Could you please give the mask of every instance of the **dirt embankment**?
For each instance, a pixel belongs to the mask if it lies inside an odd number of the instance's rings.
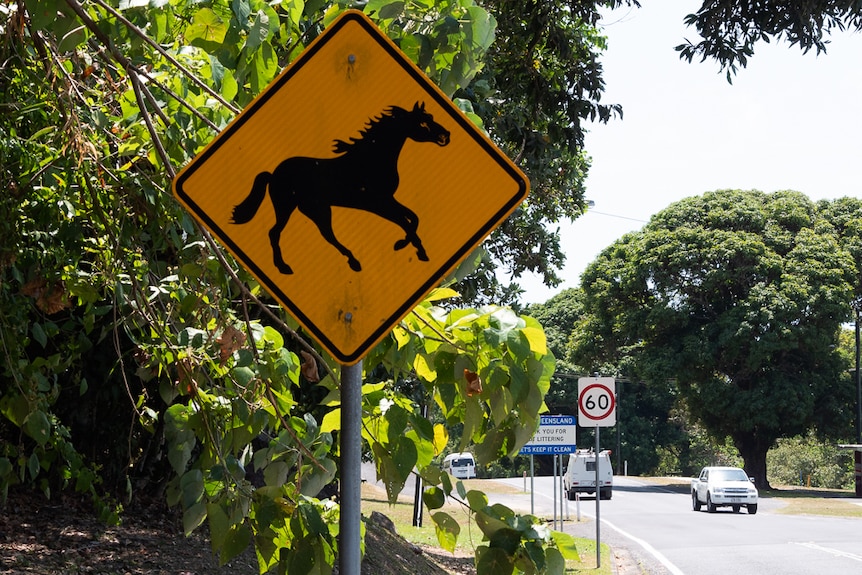
[[[175,511],[157,503],[127,511],[120,526],[108,528],[93,517],[91,508],[85,503],[70,499],[47,501],[39,494],[11,493],[6,506],[0,510],[0,575],[258,575],[258,563],[251,549],[221,568],[211,551],[205,528],[187,538],[183,536],[181,520]],[[438,549],[417,547],[387,528],[385,520],[368,521],[366,533],[366,555],[362,565],[362,575],[474,575],[473,558],[453,555]]]

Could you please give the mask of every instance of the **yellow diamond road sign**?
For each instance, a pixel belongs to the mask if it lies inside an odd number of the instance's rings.
[[[361,12],[349,11],[340,16],[174,179],[174,195],[340,363],[355,364],[500,223],[518,206],[528,193],[528,181],[516,166]]]

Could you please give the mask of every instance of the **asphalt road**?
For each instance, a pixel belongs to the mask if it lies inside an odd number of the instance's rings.
[[[552,478],[537,477],[532,480],[517,478],[496,480],[518,488],[518,493],[488,493],[490,503],[501,503],[518,512],[531,513],[551,521],[558,520],[557,528],[580,537],[599,540],[611,546],[620,562],[616,571],[621,575],[857,575],[862,573],[862,519],[780,514],[776,512],[783,504],[779,499],[761,498],[757,515],[721,508],[714,514],[693,511],[689,494],[632,478],[616,477],[612,500],[599,500],[600,527],[596,528],[596,502],[594,497],[586,496],[576,503],[561,497],[558,487],[555,499]],[[375,481],[373,466],[363,466],[363,479]],[[412,485],[407,485],[404,492],[412,495]]]
[[[756,515],[721,509],[715,514],[692,511],[690,495],[631,479],[616,476],[613,500],[600,502],[600,526],[598,535],[601,541],[628,553],[634,565],[632,573],[655,575],[725,575],[730,574],[783,575],[862,574],[862,519],[785,515],[774,512],[783,504],[778,500],[762,498]],[[577,521],[573,504],[569,502],[569,519],[564,523],[566,532],[595,539],[595,498],[589,497],[580,502],[581,522]],[[553,490],[550,478],[536,478],[533,498],[535,514],[551,519],[553,515]],[[504,503],[521,511],[530,512],[529,494],[505,497]],[[522,479],[500,480],[524,488]]]

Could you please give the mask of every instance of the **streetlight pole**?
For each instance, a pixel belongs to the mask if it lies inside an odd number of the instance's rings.
[[[862,373],[860,369],[860,323],[862,323],[862,303],[857,299],[854,304],[855,318],[855,371],[856,393],[856,443],[854,451],[854,473],[855,493],[856,497],[862,497]]]
[[[856,441],[857,445],[862,444],[862,372],[860,372],[860,326],[862,310],[862,305],[858,302],[854,307],[855,315],[855,370],[856,392]]]

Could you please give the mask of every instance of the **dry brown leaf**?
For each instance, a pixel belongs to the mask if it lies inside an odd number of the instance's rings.
[[[473,397],[474,395],[481,394],[483,390],[481,379],[477,373],[464,368],[464,376],[467,382],[467,386],[466,389],[468,397]]]
[[[51,315],[71,306],[71,299],[67,294],[63,282],[56,282],[49,288],[47,284],[47,280],[43,278],[39,278],[26,283],[21,289],[21,294],[34,298],[37,307],[46,314]]]
[[[222,365],[232,356],[234,352],[242,348],[246,340],[245,334],[241,331],[232,326],[228,326],[222,333],[220,337],[216,340],[220,347],[220,361]]]
[[[302,359],[301,366],[301,373],[306,380],[310,382],[316,382],[320,381],[320,378],[316,361],[313,355],[307,351],[301,350],[300,353]]]

